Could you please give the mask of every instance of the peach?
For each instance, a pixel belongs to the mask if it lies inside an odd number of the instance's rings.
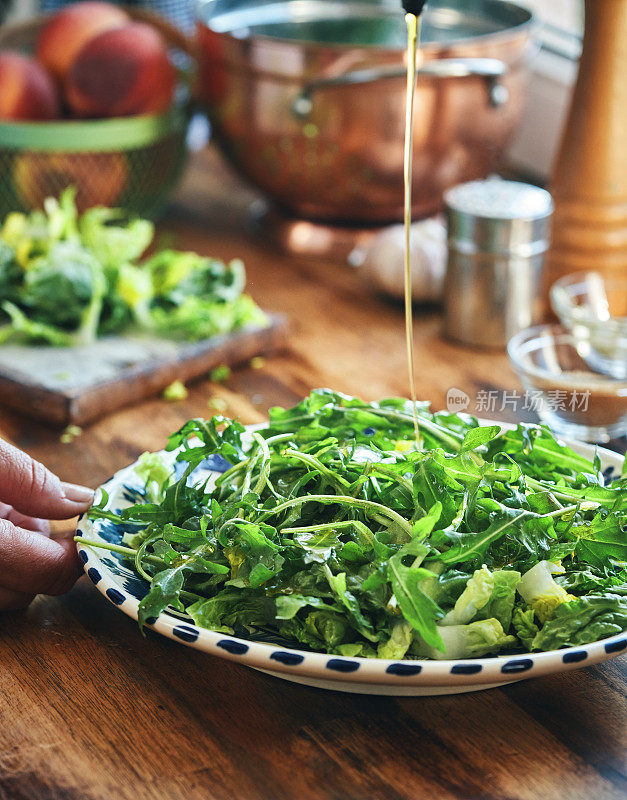
[[[88,0],[84,2],[77,2],[50,17],[38,38],[36,56],[61,83],[65,79],[78,53],[89,40],[106,30],[125,24],[130,18],[124,10],[108,3],[97,0]]]
[[[0,118],[19,120],[41,120],[52,119],[59,116],[60,106],[57,89],[51,77],[39,63],[18,52],[10,51],[0,51]]]
[[[128,168],[125,155],[117,153],[48,153],[26,152],[17,157],[13,171],[13,178],[22,204],[28,208],[41,208],[46,197],[59,195],[62,190],[69,186],[76,187],[76,203],[80,213],[94,205],[115,205],[119,200],[127,184]]]
[[[70,107],[77,115],[86,117],[111,116],[158,113],[164,111],[171,105],[176,81],[176,72],[169,60],[166,43],[158,32],[147,23],[133,22],[100,34],[85,45],[74,62],[66,84],[67,100]]]

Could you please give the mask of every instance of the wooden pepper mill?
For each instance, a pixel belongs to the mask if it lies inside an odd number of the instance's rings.
[[[551,188],[555,203],[551,248],[547,256],[546,266],[547,288],[562,275],[583,270],[595,270],[606,276],[627,273],[627,0],[585,0],[586,24],[580,68],[569,115],[557,161]]]

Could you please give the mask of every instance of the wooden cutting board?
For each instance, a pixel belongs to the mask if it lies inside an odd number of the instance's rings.
[[[175,380],[187,381],[206,373],[221,364],[233,365],[244,362],[255,356],[274,352],[285,344],[287,332],[286,318],[281,315],[271,315],[269,328],[248,328],[237,332],[192,343],[184,343],[145,337],[107,337],[89,346],[65,348],[7,345],[0,347],[0,402],[25,414],[58,425],[75,424],[82,425],[121,407],[132,404],[161,391]]]

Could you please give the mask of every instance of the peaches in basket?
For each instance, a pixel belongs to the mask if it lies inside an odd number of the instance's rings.
[[[15,120],[48,120],[62,117],[79,118],[98,118],[160,113],[171,107],[176,83],[176,72],[168,57],[167,44],[159,31],[149,24],[132,20],[124,10],[108,3],[91,0],[73,4],[51,16],[40,32],[33,58],[8,50],[0,51],[0,118]]]
[[[57,88],[51,76],[38,62],[18,52],[10,51],[0,51],[0,118],[29,120],[36,119],[54,119],[60,115],[60,103]]]

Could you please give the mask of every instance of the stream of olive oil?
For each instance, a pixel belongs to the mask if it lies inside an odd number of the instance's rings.
[[[405,237],[404,282],[405,316],[406,346],[414,428],[417,447],[421,450],[421,440],[417,409],[414,355],[413,327],[412,285],[410,238],[412,209],[412,171],[414,102],[416,79],[416,62],[420,31],[420,18],[409,12],[405,17],[407,26],[407,82],[404,161],[404,215]]]

